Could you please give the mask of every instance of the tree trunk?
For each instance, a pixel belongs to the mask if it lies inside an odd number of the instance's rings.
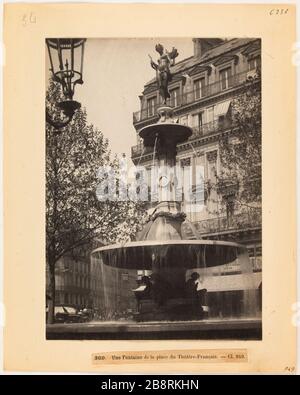
[[[51,263],[50,263],[49,266],[49,292],[50,299],[48,301],[48,318],[47,323],[49,324],[54,324],[55,312],[55,264]]]

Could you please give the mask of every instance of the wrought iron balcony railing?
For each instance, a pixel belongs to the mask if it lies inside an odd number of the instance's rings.
[[[261,227],[262,222],[261,211],[260,209],[253,209],[246,212],[236,214],[230,217],[220,217],[199,221],[193,223],[197,230],[199,234],[203,234],[218,233],[225,231],[232,230],[241,230],[249,228]]]
[[[176,99],[172,98],[168,100],[167,104],[175,108],[175,110],[184,106],[201,100],[232,88],[240,85],[248,81],[258,78],[259,75],[254,68],[253,70],[248,71],[233,75],[225,79],[212,83],[206,85],[201,88],[185,92],[181,95],[177,95]],[[162,105],[160,103],[144,109],[141,111],[137,111],[133,113],[133,124],[147,119],[156,118],[157,116],[157,108]]]
[[[134,158],[142,155],[143,152],[144,156],[146,154],[153,152],[153,148],[149,147],[145,147],[144,148],[143,143],[141,143],[137,145],[131,147],[131,156]]]

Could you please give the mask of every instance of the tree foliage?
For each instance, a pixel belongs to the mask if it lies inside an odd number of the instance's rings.
[[[261,166],[262,156],[261,133],[261,91],[260,80],[258,79],[250,82],[246,82],[243,92],[232,100],[232,128],[229,134],[222,136],[219,143],[220,155],[222,171],[217,177],[217,187],[221,194],[226,198],[226,190],[230,189],[235,191],[235,199],[241,206],[255,207],[259,206],[261,202]]]
[[[127,201],[123,202],[107,200],[99,201],[96,194],[97,186],[102,180],[98,178],[98,171],[101,166],[110,165],[118,172],[118,161],[111,159],[108,141],[103,135],[101,131],[94,126],[87,123],[87,115],[85,109],[79,109],[75,113],[71,122],[64,128],[57,130],[50,125],[46,123],[46,257],[50,272],[54,273],[56,262],[66,254],[76,255],[76,251],[81,251],[84,245],[87,249],[95,238],[110,243],[121,240],[131,239],[142,223],[140,213],[143,213],[141,206],[134,202]],[[60,86],[51,80],[46,96],[46,107],[55,119],[59,119],[60,115],[55,104],[63,100]]]

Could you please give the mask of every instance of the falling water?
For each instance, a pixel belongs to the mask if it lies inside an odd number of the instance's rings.
[[[99,262],[101,273],[101,280],[100,278],[101,284],[101,288],[104,302],[104,304],[101,308],[102,316],[104,313],[104,317],[102,318],[106,318],[107,316],[107,312],[109,308],[109,296],[108,292],[106,288],[108,286],[108,282],[106,278],[105,271],[106,271],[102,261],[101,256],[102,255],[98,254],[100,262]],[[96,256],[95,255],[94,260],[97,260]]]
[[[256,284],[256,279],[257,275],[253,271],[252,266],[248,257],[247,254],[244,253],[239,255],[238,260],[239,258],[241,270],[247,280],[247,284],[243,292],[244,312],[245,316],[256,317],[260,315],[258,307],[259,306],[258,301],[259,296],[258,291]]]
[[[157,146],[158,136],[156,136],[155,139],[153,151],[153,156],[152,163],[153,169],[155,164],[156,147]]]

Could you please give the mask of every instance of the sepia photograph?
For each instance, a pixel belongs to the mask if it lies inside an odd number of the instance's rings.
[[[4,26],[5,63],[3,69],[3,121],[4,139],[3,162],[4,210],[3,363],[5,372],[78,373],[96,378],[96,388],[118,389],[118,380],[105,381],[105,374],[126,375],[123,389],[146,388],[142,375],[177,375],[165,384],[163,377],[148,381],[149,388],[171,389],[179,374],[294,374],[297,370],[297,332],[299,328],[299,305],[297,301],[296,130],[297,107],[296,80],[299,58],[296,34],[296,6],[291,4],[172,4],[21,3],[5,5]],[[202,386],[200,380],[183,382],[187,386]]]
[[[262,81],[261,38],[244,37],[202,37],[88,38],[50,37],[45,39],[45,225],[45,327],[47,340],[130,340],[147,339],[262,340],[262,269]]]

